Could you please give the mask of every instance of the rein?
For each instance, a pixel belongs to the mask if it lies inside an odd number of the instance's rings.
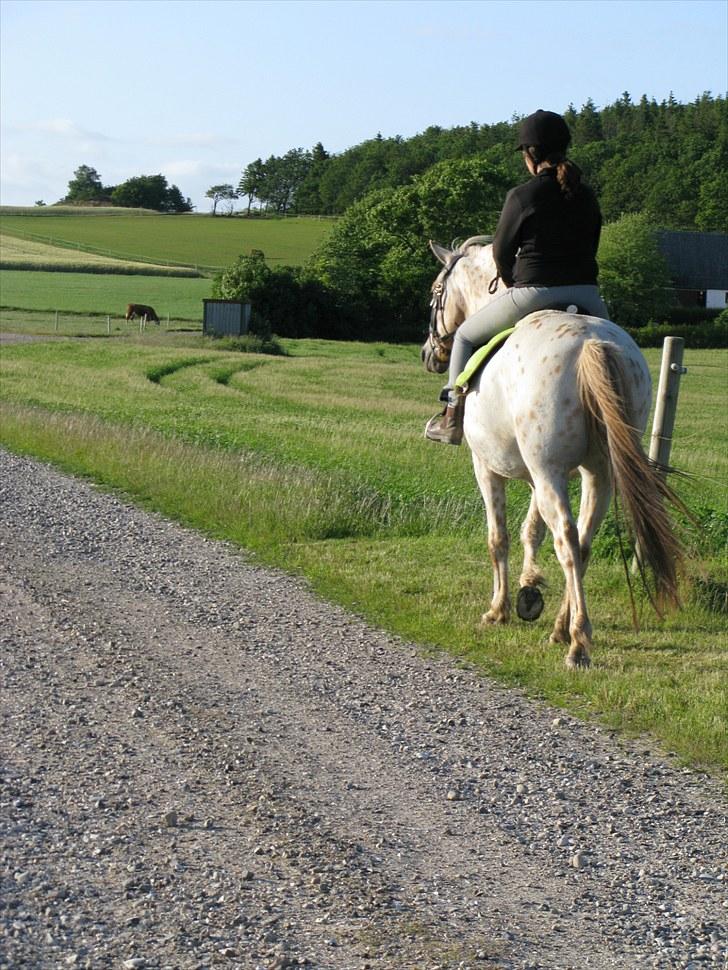
[[[464,253],[458,251],[452,254],[452,258],[442,272],[433,286],[432,293],[430,322],[429,329],[429,336],[433,347],[449,356],[450,351],[454,340],[455,332],[445,334],[441,336],[438,331],[438,316],[443,318],[444,310],[447,296],[446,283],[450,274]]]
[[[452,244],[453,250],[450,255],[450,259],[435,282],[432,289],[431,311],[429,329],[429,335],[430,343],[434,350],[445,359],[449,358],[455,335],[455,331],[441,335],[438,331],[438,317],[442,317],[444,326],[444,311],[447,297],[446,284],[449,276],[459,261],[471,246],[484,246],[492,244],[494,237],[490,235],[478,235],[467,239],[455,248],[456,242]],[[489,284],[488,291],[491,295],[495,293],[500,281],[498,273]]]

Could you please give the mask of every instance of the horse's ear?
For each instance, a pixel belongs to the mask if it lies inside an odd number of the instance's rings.
[[[429,240],[429,247],[439,262],[445,266],[447,265],[452,254],[450,250],[442,246],[433,240]]]

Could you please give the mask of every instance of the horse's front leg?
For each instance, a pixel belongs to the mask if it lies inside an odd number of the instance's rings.
[[[508,563],[509,541],[506,520],[505,491],[505,480],[491,471],[474,455],[473,457],[476,475],[485,506],[488,531],[488,548],[493,570],[493,595],[489,610],[482,616],[481,623],[485,625],[509,622],[511,607],[508,588]]]

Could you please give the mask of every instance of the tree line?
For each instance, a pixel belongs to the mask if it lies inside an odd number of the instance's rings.
[[[570,154],[599,195],[605,220],[612,221],[627,213],[644,213],[663,228],[728,232],[728,111],[725,98],[705,93],[689,104],[678,103],[672,96],[660,102],[643,96],[635,103],[627,91],[615,102],[599,110],[590,98],[579,110],[571,104],[564,113],[574,136]],[[237,188],[239,195],[247,197],[247,212],[255,205],[276,213],[340,215],[373,190],[401,187],[443,160],[480,157],[503,170],[513,185],[525,178],[520,158],[514,149],[519,118],[486,126],[477,123],[445,129],[434,125],[410,138],[377,136],[338,154],[329,154],[320,142],[309,151],[297,147],[284,155],[255,160],[246,166]]]
[[[131,178],[116,186],[104,186],[100,176],[95,168],[82,164],[75,170],[73,179],[69,180],[67,195],[60,200],[60,204],[84,205],[105,205],[135,208],[144,208],[166,213],[178,213],[191,212],[193,207],[189,198],[185,198],[177,186],[168,184],[166,177],[160,174],[154,175],[143,175]]]
[[[320,143],[310,153],[296,148],[280,158],[258,159],[244,170],[238,189],[249,201],[281,213],[340,214],[328,238],[304,267],[268,267],[261,253],[241,257],[214,282],[216,295],[252,302],[257,329],[281,335],[412,341],[421,339],[428,316],[429,289],[437,269],[426,243],[430,238],[444,243],[494,231],[507,189],[529,177],[515,148],[518,118],[509,122],[442,129],[434,126],[410,139],[376,137],[337,155],[329,155]],[[643,99],[635,104],[626,92],[618,101],[599,111],[590,99],[579,111],[570,105],[565,115],[574,136],[570,153],[600,197],[605,223],[599,254],[600,284],[612,317],[623,326],[639,327],[664,321],[671,312],[669,270],[657,244],[656,228],[728,232],[728,113],[725,99],[704,94],[691,104]]]

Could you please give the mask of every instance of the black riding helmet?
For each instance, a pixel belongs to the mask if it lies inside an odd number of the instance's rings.
[[[556,113],[539,109],[521,122],[518,135],[519,140],[518,149],[522,150],[528,147],[535,147],[543,157],[553,154],[565,154],[572,138],[567,124],[563,117]]]

